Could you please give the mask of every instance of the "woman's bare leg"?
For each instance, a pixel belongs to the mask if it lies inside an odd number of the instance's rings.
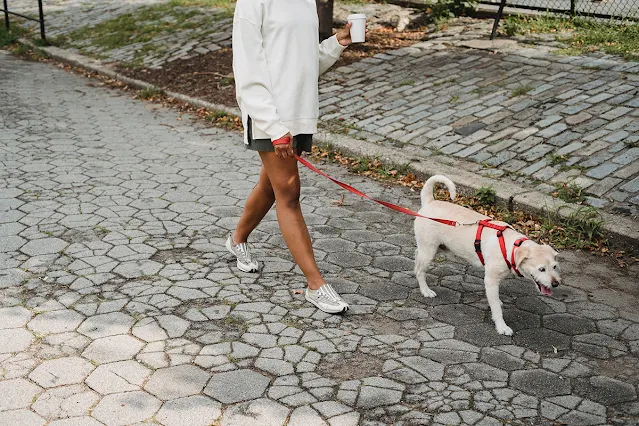
[[[245,205],[244,210],[237,226],[233,234],[233,243],[238,244],[246,242],[250,234],[262,220],[272,207],[275,201],[275,195],[268,176],[263,166],[260,172],[259,181],[250,194]]]
[[[305,275],[310,289],[315,290],[322,286],[325,282],[316,263],[309,233],[303,217],[299,199],[300,195],[300,180],[296,160],[291,157],[284,159],[280,158],[273,152],[260,152],[264,170],[268,176],[276,201],[276,212],[281,231],[285,241],[295,261]]]

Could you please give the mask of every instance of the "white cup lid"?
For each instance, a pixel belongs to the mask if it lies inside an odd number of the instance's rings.
[[[347,16],[347,20],[362,19],[366,19],[366,15],[364,14],[352,14]]]

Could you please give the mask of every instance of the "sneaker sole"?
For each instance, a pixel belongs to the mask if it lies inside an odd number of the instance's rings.
[[[238,259],[236,263],[236,264],[239,270],[246,273],[255,273],[259,272],[259,268],[254,268],[247,266],[239,261]],[[225,246],[230,253],[237,258],[231,247],[229,241],[231,241],[227,239]]]
[[[327,310],[323,308],[317,303],[313,300],[305,297],[306,300],[311,303],[317,308],[323,312],[331,314],[342,314],[349,310],[348,306],[345,307],[340,310]]]

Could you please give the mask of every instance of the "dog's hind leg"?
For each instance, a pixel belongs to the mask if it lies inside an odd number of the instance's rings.
[[[513,330],[506,324],[503,318],[502,305],[499,296],[499,290],[500,278],[498,274],[492,273],[487,267],[485,274],[485,279],[484,277],[487,298],[491,311],[496,330],[500,334],[509,336],[513,334]]]
[[[436,246],[428,245],[425,247],[420,247],[416,250],[415,263],[415,273],[420,286],[421,293],[428,298],[432,298],[436,296],[436,293],[430,289],[426,281],[426,271],[436,255],[438,247]]]

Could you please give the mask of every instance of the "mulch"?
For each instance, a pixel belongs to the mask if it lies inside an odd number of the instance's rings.
[[[236,106],[235,93],[232,65],[232,50],[227,48],[185,60],[179,60],[166,64],[163,69],[156,70],[143,68],[135,69],[120,67],[118,71],[128,76],[152,83],[166,90],[176,92],[217,104]],[[354,44],[347,49],[335,66],[344,66],[368,57],[391,50],[409,46],[422,40],[428,31],[423,30],[397,32],[391,29],[381,29],[368,32],[366,44]]]

